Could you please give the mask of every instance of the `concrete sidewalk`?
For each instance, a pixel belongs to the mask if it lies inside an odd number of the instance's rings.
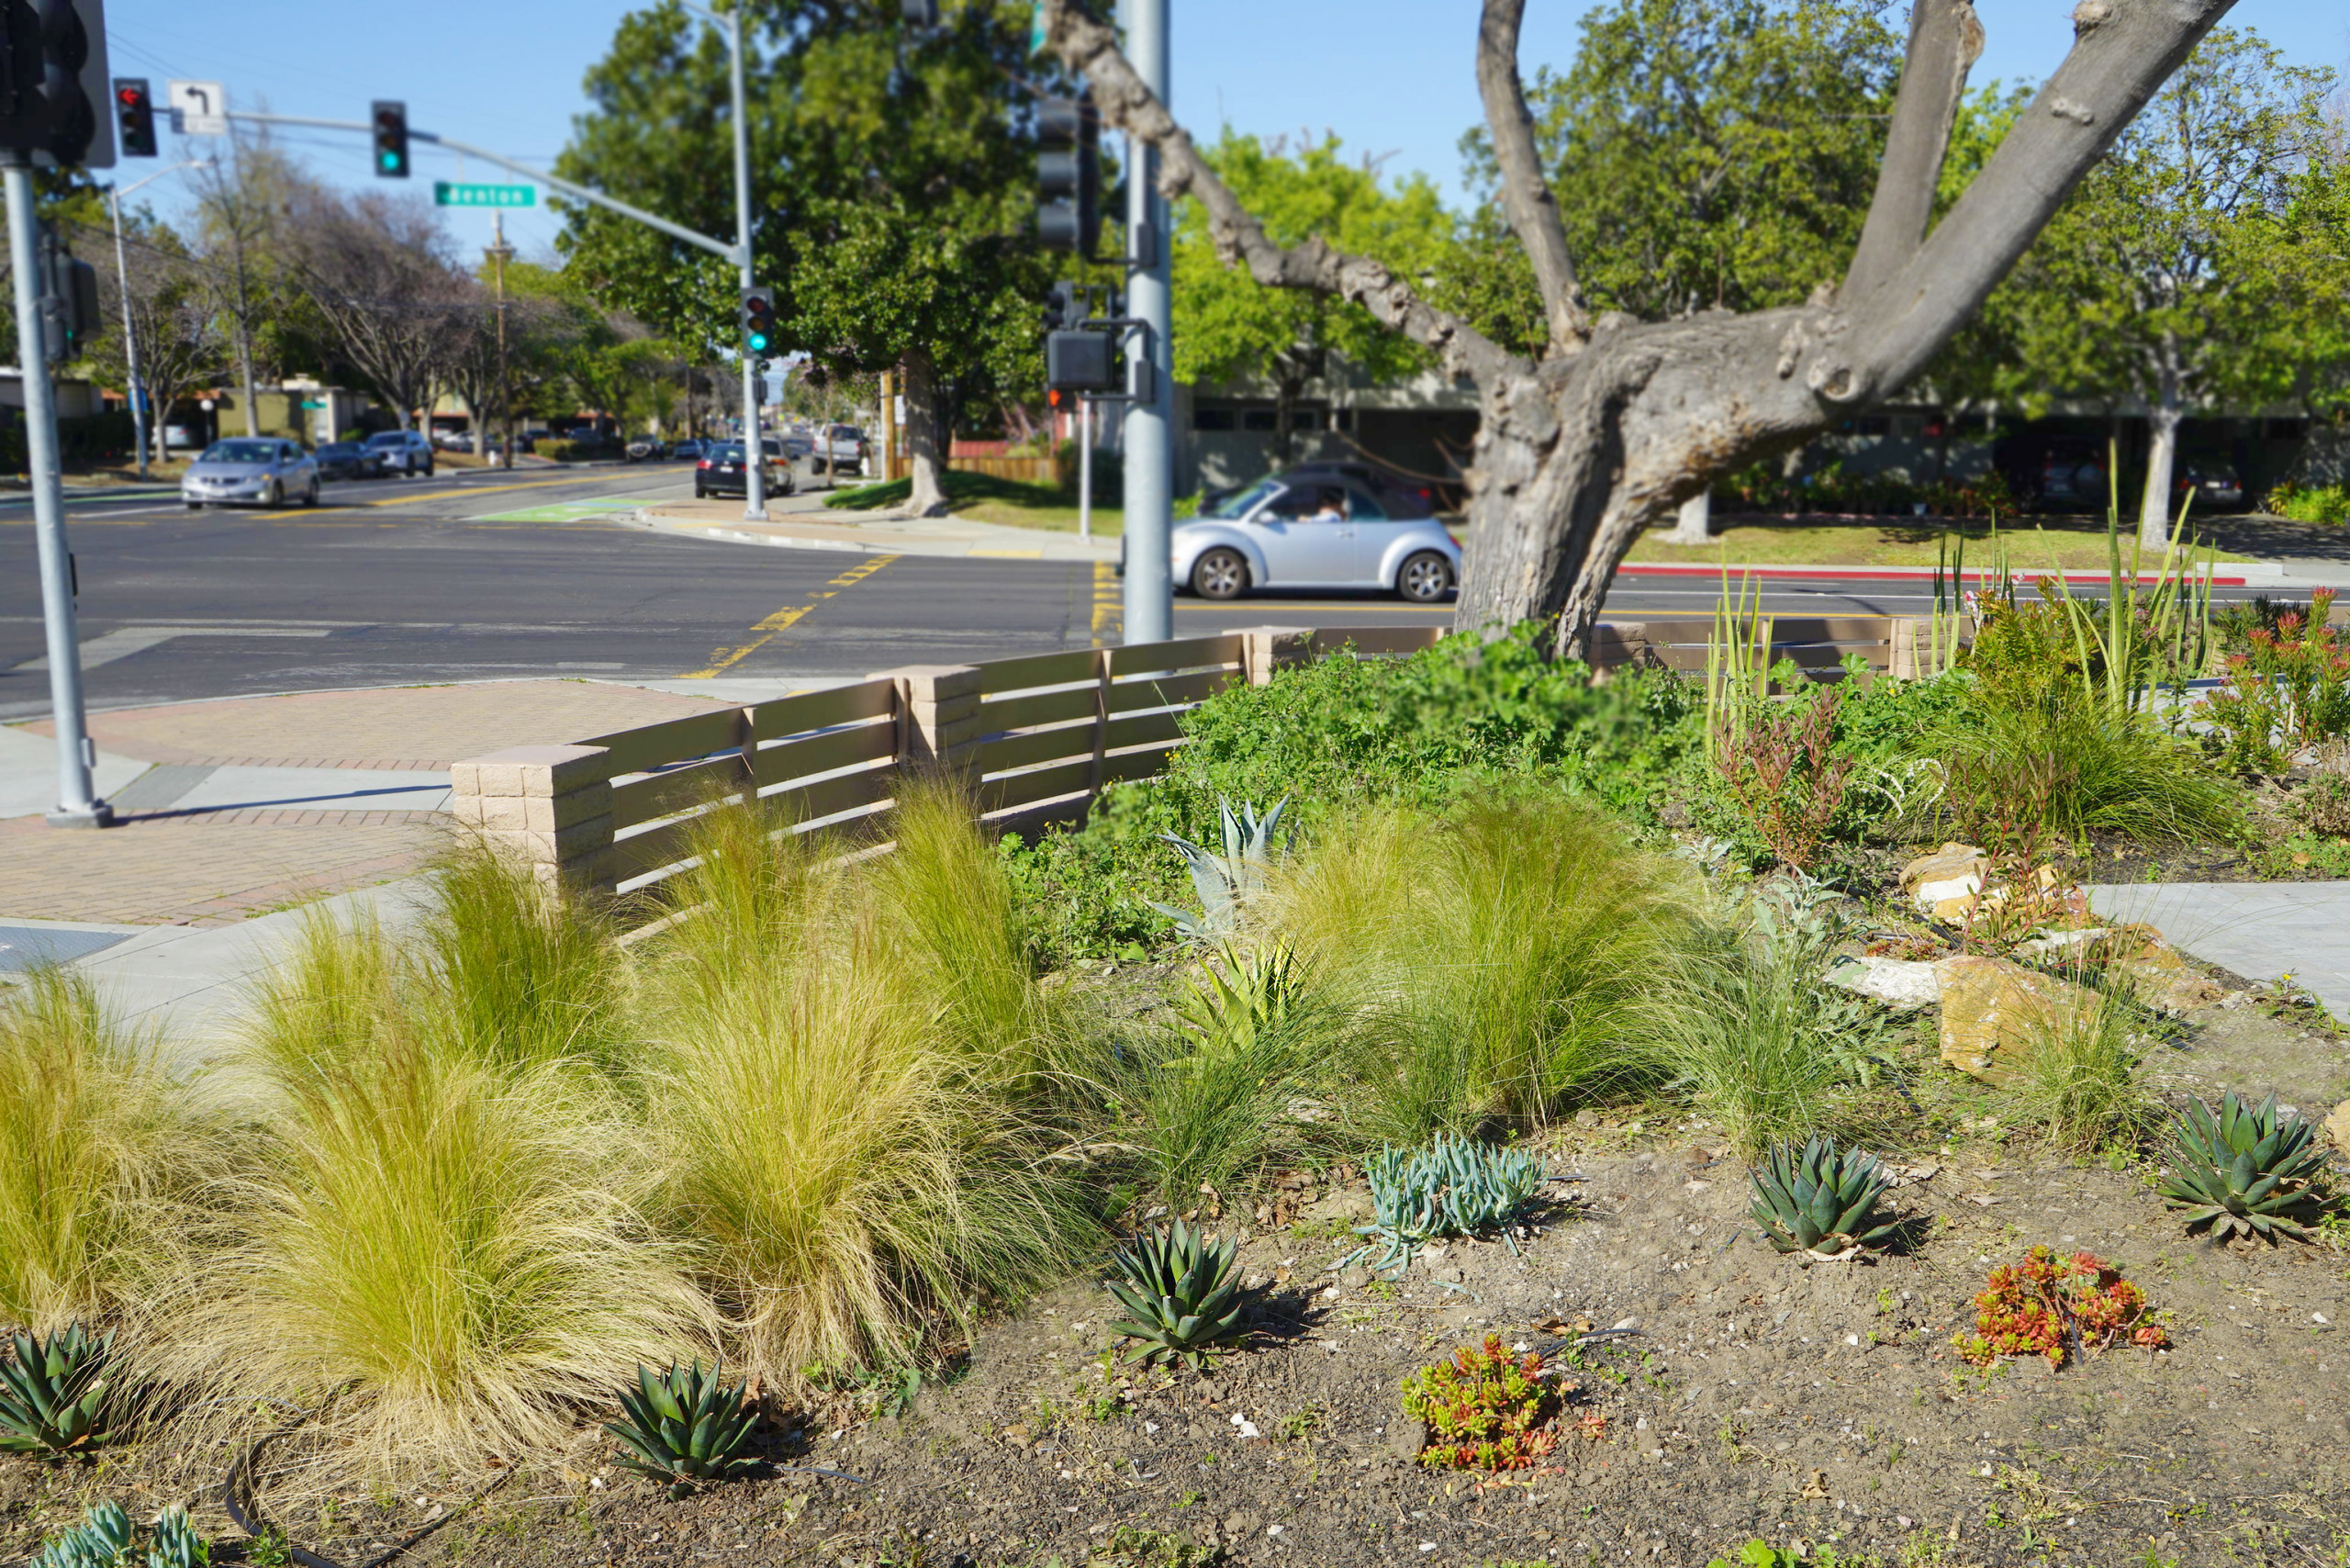
[[[791,497],[787,502],[770,503],[768,521],[744,521],[740,501],[697,500],[663,503],[636,510],[634,524],[664,532],[742,543],[797,549],[979,558],[1114,563],[1121,554],[1117,539],[1080,540],[1076,534],[991,524],[953,517],[923,519],[895,511],[850,512],[788,503],[804,499]]]
[[[2350,1021],[2350,881],[2313,882],[2137,884],[2104,885],[2088,888],[2092,910],[2109,919],[2152,924],[2180,950],[2251,980],[2273,983],[2286,976],[2320,999],[2334,1017]]]

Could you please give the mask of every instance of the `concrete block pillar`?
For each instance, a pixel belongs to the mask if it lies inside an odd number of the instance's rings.
[[[453,765],[453,815],[481,832],[493,846],[530,869],[543,888],[559,897],[610,895],[615,883],[610,757],[605,747],[561,745],[513,747]]]
[[[898,693],[898,760],[901,767],[967,767],[979,731],[979,705],[981,694],[982,671],[975,666],[911,666],[880,672],[875,678],[893,680]]]
[[[1240,638],[1243,676],[1247,684],[1260,687],[1270,684],[1276,670],[1283,666],[1305,662],[1310,658],[1315,631],[1307,628],[1269,626],[1243,629],[1236,633]]]

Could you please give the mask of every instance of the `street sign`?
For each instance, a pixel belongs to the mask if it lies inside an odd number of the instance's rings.
[[[326,405],[324,401],[317,399],[303,399],[299,405],[303,409],[312,410],[324,409]]]
[[[1043,0],[1037,0],[1033,11],[1030,52],[1032,56],[1045,52],[1048,40],[1047,16],[1046,6]]]
[[[440,181],[434,185],[435,203],[441,207],[528,207],[536,206],[536,187],[527,185],[498,185],[457,183]]]
[[[174,128],[182,134],[192,136],[221,136],[229,133],[225,85],[218,82],[172,80],[168,83],[167,102],[173,117]]]

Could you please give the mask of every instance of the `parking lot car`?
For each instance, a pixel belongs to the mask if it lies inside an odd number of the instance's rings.
[[[367,439],[367,447],[380,455],[386,473],[397,472],[405,476],[432,476],[436,465],[432,448],[422,434],[413,430],[377,432]]]
[[[319,494],[319,471],[315,459],[294,441],[270,438],[247,438],[215,442],[190,466],[182,478],[182,498],[190,511],[209,505],[236,504],[277,508],[291,499],[315,507]]]
[[[641,434],[630,439],[624,450],[624,460],[631,463],[665,460],[670,455],[670,449],[657,435]]]
[[[2239,511],[2245,502],[2245,492],[2233,465],[2221,460],[2199,458],[2182,462],[2174,478],[2174,504],[2192,491],[2196,510],[2206,511]]]
[[[697,464],[694,492],[697,498],[714,496],[747,494],[745,450],[741,442],[712,442]],[[779,459],[780,443],[768,437],[764,485],[768,495],[790,495],[796,492],[796,477],[790,465]]]
[[[338,442],[324,444],[316,449],[314,456],[322,477],[340,479],[382,478],[386,474],[382,454],[363,443],[351,442]]]
[[[1443,600],[1458,582],[1462,556],[1460,546],[1434,515],[1397,516],[1405,510],[1355,481],[1328,482],[1307,472],[1264,479],[1175,527],[1169,539],[1172,579],[1205,599],[1232,599],[1250,588],[1386,588],[1416,604]]]

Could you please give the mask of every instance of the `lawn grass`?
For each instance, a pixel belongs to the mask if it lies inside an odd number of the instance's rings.
[[[974,521],[1070,533],[1079,532],[1079,510],[1073,495],[1053,487],[951,469],[945,476],[945,487],[955,515]],[[904,506],[911,495],[912,480],[900,479],[840,490],[826,498],[827,509],[867,511]],[[1123,529],[1123,510],[1096,504],[1092,513],[1092,532],[1097,538],[1118,538]]]
[[[1684,562],[1713,566],[1721,564],[1765,566],[1800,565],[1935,567],[1945,534],[1964,534],[1968,566],[1987,568],[1993,564],[1988,523],[1936,520],[1782,518],[1741,517],[1718,527],[1711,542],[1703,545],[1676,545],[1667,542],[1668,529],[1653,530],[1636,543],[1627,559],[1635,563]],[[2003,522],[1999,530],[2012,569],[2021,577],[2053,569],[2105,569],[2109,563],[2105,522],[2086,517],[2053,517]],[[2221,550],[2216,559],[2233,563],[2255,558]],[[2159,553],[2143,563],[2146,571],[2159,568]]]

